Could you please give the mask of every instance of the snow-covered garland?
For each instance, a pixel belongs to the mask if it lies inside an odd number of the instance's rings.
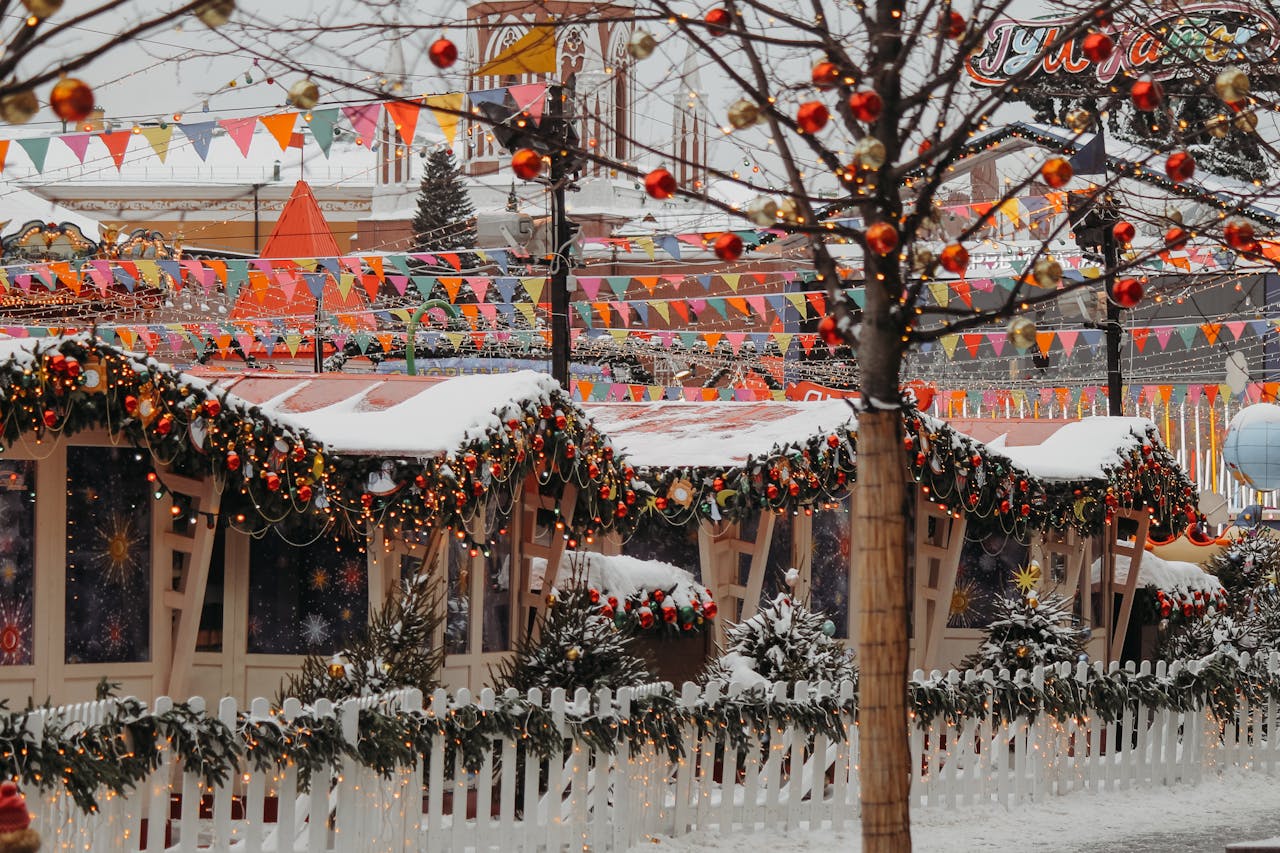
[[[292,514],[312,514],[358,531],[379,524],[401,535],[443,525],[466,534],[467,522],[496,491],[513,495],[531,471],[545,484],[570,481],[580,489],[574,519],[564,519],[570,536],[592,536],[627,518],[636,499],[629,487],[630,474],[580,408],[559,392],[509,405],[491,427],[451,455],[423,460],[346,456],[330,453],[304,430],[286,427],[207,382],[147,358],[140,358],[83,335],[34,345],[0,364],[0,435],[8,446],[30,433],[44,438],[102,427],[151,452],[157,465],[191,477],[209,473],[235,485],[223,494],[223,513],[239,527],[253,529],[283,521]],[[370,492],[371,481],[391,484]],[[478,550],[489,543],[470,542]]]

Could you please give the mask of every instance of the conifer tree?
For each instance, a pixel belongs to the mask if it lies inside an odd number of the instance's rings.
[[[1224,550],[1205,562],[1204,569],[1217,577],[1227,592],[1229,612],[1240,615],[1255,591],[1280,574],[1280,538],[1267,528],[1255,527],[1244,531],[1241,537]]]
[[[1032,589],[1022,596],[1004,596],[995,601],[996,618],[988,628],[986,639],[977,652],[964,661],[967,667],[989,669],[1030,670],[1037,666],[1046,666],[1063,662],[1076,662],[1084,648],[1085,633],[1072,625],[1072,617],[1067,600],[1054,594],[1042,596]]]
[[[417,210],[412,221],[413,236],[415,250],[427,252],[437,250],[466,249],[475,247],[477,234],[475,211],[451,147],[440,146],[432,149],[426,160],[424,172],[420,185]]]

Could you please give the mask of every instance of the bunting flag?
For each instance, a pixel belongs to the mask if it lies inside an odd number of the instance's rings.
[[[214,130],[217,126],[217,122],[212,121],[185,123],[177,125],[190,142],[194,151],[202,162],[206,161]]]
[[[554,74],[557,70],[557,53],[554,28],[547,26],[534,28],[473,72],[474,77],[532,74]]]
[[[43,172],[49,146],[49,137],[31,137],[17,140],[19,146],[23,148],[38,173]]]
[[[133,134],[131,131],[116,131],[108,133],[98,134],[100,138],[106,146],[118,171],[122,168],[124,157]]]
[[[431,111],[443,135],[451,146],[456,141],[457,131],[464,99],[464,92],[453,92],[437,95],[432,95],[424,98],[424,103]]]
[[[255,129],[259,120],[256,116],[247,118],[229,119],[220,120],[218,124],[222,126],[244,156],[248,156]]]
[[[77,133],[64,135],[59,137],[63,142],[73,153],[81,164],[83,164],[91,136],[87,133]]]
[[[173,134],[173,125],[167,124],[163,127],[146,127],[142,129],[141,134],[148,143],[162,164],[166,161]]]
[[[334,128],[339,115],[339,110],[335,108],[310,111],[306,120],[311,131],[312,137],[321,149],[325,157],[329,156],[334,136]]]
[[[2,172],[7,158],[8,151],[10,144],[10,140],[0,140],[0,172]]]
[[[297,117],[297,112],[284,112],[258,118],[262,125],[278,143],[282,151],[286,150],[290,144]]]
[[[375,136],[376,127],[381,104],[375,103],[370,104],[341,107],[343,114],[352,125],[359,139],[363,139],[367,144],[372,142]]]
[[[412,146],[415,138],[417,125],[420,113],[420,108],[417,104],[398,102],[386,102],[385,107],[388,116],[400,137],[407,146]]]
[[[510,86],[508,89],[516,105],[517,111],[528,110],[536,122],[541,120],[545,104],[545,96],[547,87],[545,83],[533,83]]]

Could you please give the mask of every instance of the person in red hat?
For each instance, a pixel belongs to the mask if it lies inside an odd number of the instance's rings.
[[[0,782],[0,853],[36,853],[41,845],[41,840],[37,832],[30,828],[31,815],[27,809],[25,798],[19,791],[15,783],[11,781]]]

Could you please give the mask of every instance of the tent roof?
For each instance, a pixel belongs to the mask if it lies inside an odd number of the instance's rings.
[[[314,195],[306,182],[300,179],[296,184],[261,252],[262,258],[335,257],[342,254]]]

